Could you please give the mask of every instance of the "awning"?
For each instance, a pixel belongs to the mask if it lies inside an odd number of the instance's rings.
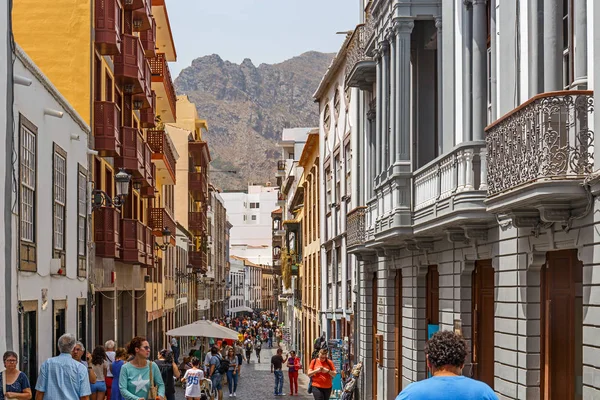
[[[166,334],[170,336],[185,337],[194,336],[199,337],[220,338],[238,340],[238,332],[207,320],[201,320],[193,323],[170,330]]]
[[[234,307],[229,309],[230,314],[231,313],[244,312],[251,312],[255,311],[251,308],[246,306],[237,306],[239,307]]]

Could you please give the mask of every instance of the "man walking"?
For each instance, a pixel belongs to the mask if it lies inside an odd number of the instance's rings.
[[[180,348],[176,337],[172,337],[170,341],[171,349],[173,354],[173,358],[175,363],[178,363],[178,360],[180,352]]]
[[[219,353],[219,349],[214,346],[211,349],[211,358],[209,363],[208,376],[211,379],[213,391],[217,392],[217,400],[222,400],[223,397],[222,392],[222,384],[223,376],[220,372],[219,369],[222,359]]]
[[[283,390],[284,380],[283,373],[282,369],[283,363],[287,361],[287,355],[285,360],[282,355],[283,353],[282,349],[278,347],[276,355],[272,356],[271,361],[271,371],[274,375],[275,379],[274,396],[283,396]]]
[[[73,334],[66,333],[59,338],[58,345],[60,355],[47,360],[42,364],[36,387],[36,400],[50,399],[73,400],[88,400],[91,393],[89,381],[88,372],[85,366],[79,362],[73,359],[71,353],[77,341]],[[91,365],[87,368],[91,369]]]
[[[107,360],[109,364],[107,369],[107,373],[105,378],[105,382],[107,387],[106,394],[106,398],[109,399],[111,398],[111,392],[112,388],[113,376],[111,366],[115,359],[115,348],[116,344],[113,340],[109,340],[105,342],[105,349]]]

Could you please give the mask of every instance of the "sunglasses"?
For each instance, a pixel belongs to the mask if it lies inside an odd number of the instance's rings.
[[[143,346],[142,348],[146,350],[150,350],[150,346]]]

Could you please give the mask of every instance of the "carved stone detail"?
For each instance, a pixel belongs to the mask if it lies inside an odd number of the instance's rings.
[[[534,271],[539,271],[546,261],[546,253],[544,252],[537,251],[533,251],[529,253],[528,254],[528,269]]]
[[[557,203],[543,203],[537,207],[540,213],[540,217],[542,221],[547,222],[567,222],[571,215],[569,203],[563,203],[559,202]]]
[[[537,227],[540,223],[540,217],[538,211],[514,211],[510,213],[512,220],[513,226],[517,228],[533,228]]]
[[[464,227],[465,231],[465,235],[468,239],[475,240],[482,242],[486,242],[488,237],[488,230],[487,226],[483,225],[465,225]]]
[[[468,244],[469,242],[468,238],[465,235],[465,231],[461,228],[450,228],[445,231],[449,242],[454,243],[461,243]]]

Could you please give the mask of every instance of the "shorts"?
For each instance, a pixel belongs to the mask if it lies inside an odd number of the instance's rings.
[[[106,392],[107,389],[105,381],[97,381],[96,383],[90,384],[90,388],[92,393],[102,392]]]
[[[222,375],[218,373],[216,373],[211,376],[211,379],[213,391],[221,391],[222,389]]]

